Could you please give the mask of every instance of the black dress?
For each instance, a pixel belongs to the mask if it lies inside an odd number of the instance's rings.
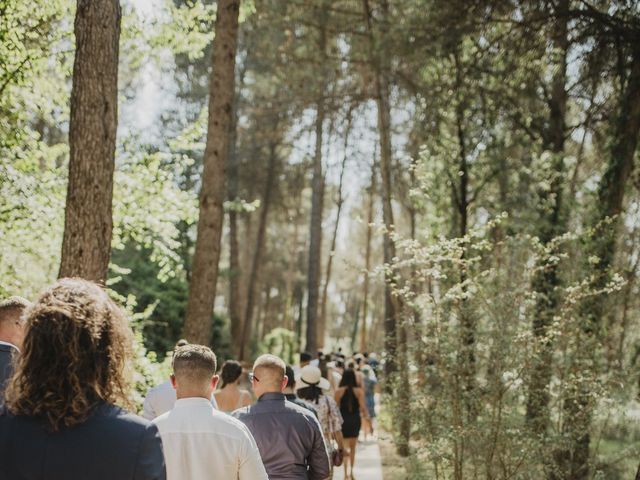
[[[342,432],[344,438],[358,438],[361,427],[361,421],[359,403],[354,391],[349,386],[340,401],[340,411],[343,417]]]

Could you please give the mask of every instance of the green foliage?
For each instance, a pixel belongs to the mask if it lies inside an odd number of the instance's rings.
[[[270,353],[280,357],[288,364],[293,364],[295,361],[295,354],[297,353],[296,342],[296,336],[294,332],[281,327],[277,327],[269,332],[264,338],[260,344],[259,349],[259,353]]]

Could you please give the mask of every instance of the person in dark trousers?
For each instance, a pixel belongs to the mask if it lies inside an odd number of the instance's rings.
[[[27,300],[21,297],[14,296],[4,301],[0,302],[0,405],[4,404],[4,391],[7,383],[14,371],[14,362],[16,357],[19,353],[22,346],[24,335],[24,323],[21,317],[30,304]]]
[[[0,480],[166,480],[164,456],[157,427],[117,406],[126,404],[129,397],[129,384],[124,373],[132,352],[133,337],[124,313],[97,284],[80,279],[61,279],[45,291],[26,314],[25,339],[15,372],[6,390],[6,404],[0,411]]]
[[[291,402],[287,401],[283,392],[289,380],[285,374],[286,366],[281,359],[273,355],[266,354],[259,357],[255,362],[250,376],[253,389],[259,400],[253,405],[236,410],[232,415],[247,425],[255,439],[264,465],[270,480],[326,480],[330,475],[329,459],[320,425],[314,415],[310,411]]]

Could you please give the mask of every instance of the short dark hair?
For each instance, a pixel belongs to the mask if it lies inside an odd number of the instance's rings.
[[[310,362],[312,359],[312,357],[310,353],[306,352],[301,352],[300,355],[300,362]]]
[[[285,373],[288,379],[287,384],[287,388],[294,388],[296,383],[295,380],[295,375],[292,367],[286,364],[286,368]]]
[[[206,381],[214,376],[217,370],[217,360],[213,351],[208,347],[202,345],[192,344],[187,344],[175,350],[172,362],[173,373],[179,378],[186,378],[195,381]]]
[[[32,303],[22,297],[18,296],[13,296],[0,302],[0,323],[12,319],[20,318],[20,315],[27,309],[32,306]]]

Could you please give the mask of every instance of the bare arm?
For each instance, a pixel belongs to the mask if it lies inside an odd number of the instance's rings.
[[[360,410],[361,416],[366,419],[369,419],[368,411],[366,407],[366,401],[365,403],[364,393],[363,389],[359,388],[353,389],[356,393],[356,397],[358,401]]]

